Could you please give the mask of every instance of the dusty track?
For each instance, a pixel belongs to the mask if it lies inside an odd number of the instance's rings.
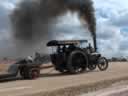
[[[109,85],[110,84],[114,82],[119,80],[128,79],[128,63],[111,63],[108,70],[103,72],[102,72],[98,70],[91,72],[86,72],[82,74],[74,75],[67,75],[61,74],[57,72],[52,69],[42,70],[42,73],[40,78],[36,80],[16,80],[1,82],[0,85],[0,95],[3,96],[17,96],[22,95],[26,96],[30,95],[35,96],[42,96],[41,93],[44,96],[48,96],[52,94],[52,96],[62,96],[60,95],[71,96],[73,94],[79,94],[79,91],[86,92],[86,91],[96,89],[93,87],[97,86],[97,88],[102,88],[101,86]],[[34,95],[34,94],[38,94],[39,95]],[[55,91],[55,95],[54,93]],[[57,91],[58,90],[60,91]],[[47,94],[49,95],[46,95]]]

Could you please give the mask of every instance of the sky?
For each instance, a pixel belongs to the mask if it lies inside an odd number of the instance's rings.
[[[128,5],[128,0],[94,0],[94,4],[96,17],[97,21],[97,35],[98,51],[107,57],[111,57],[128,56],[128,42],[127,44],[128,38],[128,8],[127,3]],[[13,43],[11,41],[11,35],[10,33],[11,29],[9,19],[9,15],[15,7],[16,4],[18,0],[0,0],[1,1],[0,6],[0,47],[0,56],[12,56],[9,53],[11,49],[12,52],[15,51],[13,47],[14,47]],[[58,34],[59,32],[60,36],[65,37],[68,39],[83,39],[86,37],[87,39],[88,35],[85,31],[76,15],[69,13],[68,13],[65,15],[58,19],[58,21],[61,20],[61,25],[59,22],[57,29],[59,30],[57,34]],[[79,30],[79,36],[78,33],[77,33]],[[61,39],[59,38],[58,38],[56,39]]]

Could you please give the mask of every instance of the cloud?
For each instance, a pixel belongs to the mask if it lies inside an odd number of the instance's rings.
[[[9,56],[10,54],[10,53],[14,52],[13,44],[11,40],[11,39],[10,30],[11,32],[10,25],[10,20],[9,16],[11,12],[11,11],[14,7],[14,1],[16,0],[2,0],[0,4],[0,54],[1,52],[0,56]]]
[[[121,15],[117,15],[119,16],[115,18],[112,19],[114,20],[110,19],[114,22],[111,23],[117,26],[122,27],[128,26],[128,17],[127,19],[128,15],[128,11],[124,12],[119,14]]]
[[[95,6],[97,22],[97,33],[98,51],[104,55],[105,56],[109,57],[127,55],[128,48],[127,43],[128,30],[127,26],[128,22],[127,15],[128,17],[128,8],[126,4],[123,3],[128,3],[128,1],[126,0],[125,0],[122,2],[115,0],[106,0],[108,1],[100,0],[96,0],[94,1]],[[87,36],[85,29],[88,29],[82,27],[79,20],[75,17],[71,17],[70,15],[64,17],[64,21],[61,25],[59,22],[59,31],[61,35],[61,37],[65,37],[74,39],[79,39],[82,37],[83,39],[89,36],[88,34]],[[79,31],[81,33],[76,33]],[[123,50],[124,49],[126,50]]]
[[[128,47],[127,43],[128,39],[127,40],[128,34],[128,11],[128,5],[127,7],[128,1],[126,0],[94,0],[95,10],[96,10],[97,26],[97,33],[98,51],[103,54],[103,55],[108,57],[119,56],[127,56],[128,54]],[[75,15],[71,15],[71,13],[67,13],[65,16],[61,16],[58,20],[59,23],[55,24],[56,28],[57,29],[53,30],[54,35],[59,35],[58,38],[50,38],[53,39],[88,39],[88,36],[90,40],[89,34],[87,34],[88,30],[83,26],[81,25],[76,13],[73,14]],[[11,44],[9,31],[9,20],[8,16],[11,11],[15,6],[18,1],[19,3],[19,0],[2,0],[0,4],[0,27],[0,45],[2,45],[0,48],[0,53],[3,52],[4,54],[3,50],[6,46],[7,47],[13,48]],[[4,50],[7,51],[7,50],[8,49]]]
[[[99,51],[103,54],[108,57],[119,56],[126,56],[128,51],[127,40],[128,33],[128,29],[127,24],[128,26],[128,20],[127,15],[128,17],[128,6],[126,5],[128,2],[127,0],[122,1],[118,0],[105,0],[107,1],[101,0],[95,0],[96,15],[97,19],[97,31],[98,41]]]
[[[57,21],[58,21],[57,24],[56,23],[51,33],[54,33],[51,35],[56,35],[51,37],[53,37],[53,39],[59,39],[64,40],[68,39],[66,40],[79,39],[90,39],[91,35],[89,31],[88,32],[88,28],[81,24],[81,23],[78,17],[78,14],[75,13],[73,14],[69,12],[67,12],[64,16],[60,16]]]

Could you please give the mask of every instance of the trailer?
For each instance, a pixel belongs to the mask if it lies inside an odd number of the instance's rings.
[[[40,75],[40,66],[42,65],[41,61],[40,63],[34,60],[35,61],[33,61],[26,59],[22,59],[13,64],[9,64],[9,65],[6,69],[5,71],[4,69],[4,72],[0,74],[0,79],[7,78],[16,77],[19,73],[20,75],[23,79],[35,79],[39,77]]]

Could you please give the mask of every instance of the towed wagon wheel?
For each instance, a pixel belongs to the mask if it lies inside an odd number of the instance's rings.
[[[38,68],[24,68],[21,70],[20,71],[21,76],[25,79],[37,79],[39,77],[40,73],[40,69]]]
[[[40,70],[37,68],[34,69],[34,68],[30,70],[30,79],[37,79],[38,78],[40,74]]]
[[[40,69],[38,68],[30,68],[29,71],[29,75],[28,73],[29,77],[28,79],[37,79],[39,77],[40,73]]]
[[[68,71],[72,74],[80,73],[81,72],[85,71],[86,67],[87,67],[88,59],[86,55],[83,51],[79,50],[76,50],[72,52],[69,56],[67,66]]]
[[[100,57],[98,61],[98,68],[102,71],[103,71],[107,70],[108,66],[108,60],[104,57]]]

